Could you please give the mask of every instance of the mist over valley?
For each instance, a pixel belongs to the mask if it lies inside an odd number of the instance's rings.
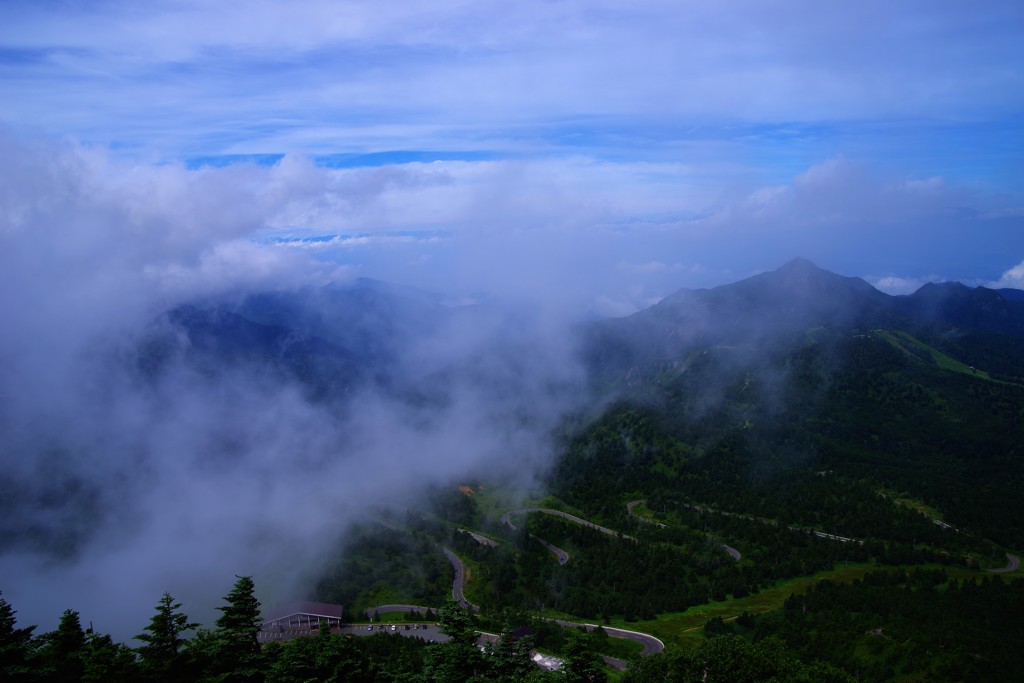
[[[162,228],[168,241],[181,239],[170,205],[144,209],[147,232],[136,235],[130,207],[78,193],[25,211],[22,227],[7,234],[4,334],[0,558],[4,597],[20,620],[46,630],[68,608],[119,640],[136,637],[156,596],[167,591],[208,628],[230,576],[253,577],[265,612],[298,599],[337,604],[356,622],[392,604],[439,608],[450,593],[488,619],[549,613],[644,628],[634,636],[677,647],[696,626],[674,627],[674,617],[710,601],[744,604],[764,591],[778,606],[786,580],[821,573],[839,578],[877,566],[939,566],[974,577],[1014,562],[1024,542],[1018,503],[1024,374],[1024,297],[1018,289],[929,282],[910,294],[888,295],[859,278],[832,273],[801,257],[727,285],[677,290],[628,315],[608,317],[565,299],[546,300],[519,289],[468,296],[364,277],[260,243],[185,241],[178,263],[163,263],[147,245]],[[83,223],[108,244],[85,263],[70,242]],[[534,619],[542,646],[564,652],[566,636]],[[265,264],[224,280],[231,258],[224,249]],[[621,666],[636,653],[623,646],[593,644]],[[985,650],[984,661],[1002,667],[1007,653]],[[61,239],[41,243],[38,230],[54,230]],[[205,188],[185,188],[183,198],[206,196]]]
[[[689,456],[713,468],[714,451],[737,437],[744,440],[727,480],[752,489],[822,467],[863,476],[869,466],[878,485],[911,489],[968,523],[973,503],[957,509],[964,467],[975,469],[1012,456],[1017,431],[1004,432],[990,447],[1010,450],[989,455],[945,448],[951,470],[926,485],[875,461],[911,455],[874,435],[869,455],[835,451],[835,440],[822,426],[850,375],[876,372],[877,362],[948,375],[924,349],[924,341],[972,365],[961,381],[1015,395],[1020,392],[1022,304],[1010,293],[951,284],[924,287],[911,295],[887,296],[858,278],[838,276],[798,258],[771,272],[717,288],[680,291],[629,317],[599,320],[545,316],[522,305],[494,300],[450,306],[441,295],[371,279],[190,298],[160,313],[138,317],[137,328],[117,341],[85,339],[66,357],[55,400],[26,388],[4,406],[6,449],[18,455],[4,473],[3,557],[8,595],[27,619],[44,622],[67,604],[104,619],[103,628],[124,636],[144,618],[154,595],[166,589],[192,604],[211,605],[231,574],[254,573],[270,602],[309,597],[352,524],[362,527],[389,509],[429,509],[437,492],[474,482],[515,499],[554,493],[585,513],[621,517],[624,512],[574,499],[573,488],[609,472],[575,460],[574,441],[587,440],[595,427],[637,409],[673,439],[690,440]],[[653,454],[641,441],[625,447],[631,460],[615,467],[616,489],[654,497],[656,489],[709,504],[710,497],[659,475],[654,486],[631,479]],[[985,509],[999,524],[985,528],[985,536],[1018,548],[1022,531],[1013,525],[1015,475],[1002,478],[1006,490],[988,490]],[[889,440],[926,407],[901,401],[907,413],[875,426]],[[1019,429],[1019,410],[1005,416],[971,417],[992,429]],[[966,405],[943,407],[940,423],[968,418]],[[973,346],[1000,352],[982,356]]]
[[[1003,0],[980,3],[645,3],[587,0],[412,4],[388,0],[7,2],[0,7],[0,680],[22,681],[652,681],[1014,681],[1022,670],[1024,432],[1024,4]]]

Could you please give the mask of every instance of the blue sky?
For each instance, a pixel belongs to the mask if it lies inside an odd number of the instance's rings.
[[[94,227],[96,241],[135,239],[190,245],[181,252],[116,253],[113,267],[144,272],[157,288],[204,276],[199,265],[232,254],[234,271],[294,278],[369,275],[460,293],[520,290],[607,315],[634,310],[681,286],[711,286],[771,268],[797,255],[900,293],[934,278],[1024,287],[1013,269],[1024,261],[1024,8],[1019,2],[650,2],[525,0],[515,3],[443,0],[432,2],[48,2],[9,0],[0,6],[0,120],[9,154],[66,159],[49,173],[72,174],[72,185],[100,184],[109,206],[131,201],[141,192],[183,193],[162,216],[151,206],[138,231]],[[210,185],[248,198],[243,226],[219,200],[206,197]],[[204,227],[173,236],[176,206],[190,203]],[[290,248],[267,236],[341,235],[314,248],[299,238]],[[100,164],[103,177],[84,178]]]

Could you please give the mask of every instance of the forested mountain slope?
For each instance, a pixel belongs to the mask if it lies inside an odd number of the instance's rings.
[[[1019,668],[1019,655],[993,641],[1019,633],[1020,581],[992,578],[1024,544],[1021,489],[1024,484],[1024,321],[1019,293],[939,283],[898,298],[798,259],[775,271],[711,290],[682,291],[633,316],[578,325],[571,334],[548,335],[485,306],[448,306],[429,294],[370,281],[193,303],[161,315],[129,360],[132,387],[162,410],[185,387],[210,391],[202,407],[223,409],[221,387],[233,383],[235,399],[301,409],[300,428],[278,442],[259,491],[297,471],[306,489],[316,483],[324,524],[316,562],[288,566],[291,578],[317,600],[344,604],[353,620],[383,604],[438,606],[456,592],[491,631],[529,629],[538,646],[571,659],[581,642],[549,619],[636,629],[665,639],[667,653],[644,658],[625,679],[697,676],[722,665],[721,680],[830,680],[955,679],[1002,676]],[[51,466],[48,488],[34,490],[4,480],[0,550],[38,550],[69,561],[78,555],[111,509],[111,497],[81,470]],[[321,647],[348,658],[373,680],[411,680],[440,649],[331,639],[267,650],[267,681]],[[225,426],[219,420],[187,450],[203,463],[247,465],[253,422],[246,419]],[[602,635],[585,646],[620,660],[639,655],[641,645]],[[312,460],[293,444],[326,426],[337,428]],[[970,638],[955,640],[952,622],[984,611],[989,615]],[[373,476],[392,477],[370,497],[343,475]],[[121,662],[130,680],[137,655],[93,638]],[[363,451],[389,429],[404,436],[369,458]],[[739,606],[728,622],[703,616],[708,609]],[[398,650],[406,663],[387,674],[379,665]],[[396,419],[379,423],[365,407],[393,409]],[[794,582],[818,581],[835,578],[794,598]],[[67,454],[103,452],[68,441]],[[271,410],[265,433],[277,433],[279,411]],[[831,603],[863,606],[857,614],[830,608]],[[138,462],[157,467],[160,461],[142,451]],[[291,511],[297,488],[283,486]],[[477,449],[493,449],[490,458],[469,457]],[[195,662],[212,660],[197,649]]]
[[[909,297],[890,297],[855,278],[839,277],[798,259],[771,273],[710,290],[684,291],[628,318],[597,323],[587,330],[587,354],[597,390],[619,400],[594,423],[580,422],[550,485],[573,501],[605,501],[633,493],[824,524],[844,533],[865,533],[854,522],[872,519],[877,500],[826,515],[814,497],[803,496],[807,473],[818,472],[821,480],[844,479],[865,490],[895,489],[938,509],[965,532],[1011,547],[1024,547],[1019,487],[1024,480],[1024,359],[1020,307],[996,291],[956,284],[927,286]]]

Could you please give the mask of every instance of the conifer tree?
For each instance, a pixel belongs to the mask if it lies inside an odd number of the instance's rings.
[[[607,677],[603,670],[600,657],[590,649],[588,638],[577,630],[570,630],[569,636],[562,668],[560,672],[563,680],[569,683],[597,683],[606,681]]]
[[[233,589],[224,597],[226,605],[216,608],[223,613],[216,621],[218,668],[222,671],[221,681],[259,681],[263,678],[262,661],[258,639],[258,633],[260,629],[260,604],[255,595],[255,586],[251,576],[238,577]]]
[[[176,603],[170,594],[165,592],[156,607],[156,613],[143,633],[134,637],[145,644],[138,649],[143,670],[148,679],[156,681],[168,681],[181,680],[183,659],[182,648],[186,641],[182,636],[184,632],[198,628],[199,624],[189,622],[187,615],[178,611],[181,607],[181,603]]]
[[[501,632],[497,643],[488,645],[487,651],[489,655],[490,673],[490,679],[497,681],[519,681],[529,676],[535,669],[531,656],[533,648],[533,638],[528,635],[523,635],[517,638],[513,635],[511,626],[506,623]]]
[[[0,593],[0,680],[15,682],[29,679],[30,664],[29,660],[33,626],[22,628],[15,628],[16,621],[15,616],[16,612]]]
[[[78,612],[68,609],[62,615],[57,630],[43,635],[41,639],[45,644],[40,651],[41,663],[47,679],[55,681],[80,681],[84,670],[83,656],[86,643],[86,635],[81,626]]]
[[[82,682],[120,683],[137,683],[140,679],[141,673],[135,652],[124,644],[115,642],[110,635],[97,633],[90,629],[86,632],[86,642],[81,656],[83,664]]]
[[[449,597],[440,609],[438,615],[441,632],[448,636],[448,642],[431,645],[426,657],[424,675],[426,680],[435,683],[459,683],[473,680],[481,674],[486,667],[482,654],[476,645],[477,637],[475,616],[471,610],[462,607]]]

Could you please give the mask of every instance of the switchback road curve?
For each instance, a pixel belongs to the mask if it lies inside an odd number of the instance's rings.
[[[1008,563],[1006,567],[995,569],[990,569],[990,573],[1010,573],[1018,570],[1020,566],[1020,559],[1018,556],[1006,553]]]
[[[551,552],[555,555],[559,565],[565,565],[570,559],[570,555],[564,550],[532,534],[527,535],[540,543]],[[502,522],[514,530],[519,530],[511,521],[511,516],[524,510],[516,510],[506,513],[501,519]]]
[[[465,565],[457,555],[447,547],[438,546],[452,565],[454,570],[454,575],[451,594],[453,599],[461,606],[470,608],[475,612],[479,612],[480,608],[466,599],[464,593],[464,586],[467,573],[467,569]],[[397,527],[381,520],[371,517],[367,518],[393,531],[404,531]],[[402,606],[405,607],[416,607],[414,606]]]
[[[701,513],[718,514],[724,516],[746,519],[768,526],[773,526],[777,527],[782,526],[777,521],[746,514],[723,511],[700,505],[685,505],[688,507]],[[832,534],[816,529],[788,525],[786,528],[791,531],[801,532],[821,538],[832,540],[844,543],[855,543],[860,545],[864,545],[864,540]]]
[[[611,536],[636,541],[636,538],[596,524],[562,511],[546,508],[522,508],[507,512],[502,516],[501,521],[514,529],[517,528],[510,522],[513,515],[532,513],[541,513],[561,517],[577,524],[591,528]]]
[[[630,516],[644,523],[651,524],[661,528],[666,528],[666,525],[640,516],[634,513],[633,508],[641,504],[646,504],[645,499],[631,501],[626,504],[627,512]],[[736,562],[740,561],[742,557],[740,551],[726,544],[719,544]]]
[[[505,512],[500,521],[514,530],[518,529],[511,520],[514,515],[534,513],[541,513],[560,517],[577,524],[594,529],[600,532],[617,538],[636,541],[636,538],[602,526],[565,512],[548,508],[522,508]],[[542,539],[530,534],[530,536],[542,544],[556,556],[560,565],[564,565],[570,560],[570,555],[565,551]]]
[[[600,626],[609,636],[633,640],[642,644],[643,648],[640,655],[646,656],[664,651],[664,642],[652,635],[630,630],[616,628],[608,626]],[[589,632],[598,629],[597,624],[559,620],[551,620],[555,623],[567,628],[584,628]]]
[[[467,572],[466,566],[454,552],[447,548],[442,548],[444,553],[454,568],[455,577],[454,575],[451,596],[461,606],[470,608],[475,612],[480,612],[480,607],[470,602],[465,598],[464,591],[464,585]]]

